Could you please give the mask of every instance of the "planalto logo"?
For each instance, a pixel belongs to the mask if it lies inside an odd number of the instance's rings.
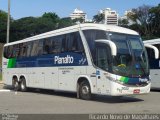
[[[57,64],[72,64],[74,62],[74,58],[72,56],[68,55],[66,57],[62,57],[56,56],[54,58],[54,63]]]

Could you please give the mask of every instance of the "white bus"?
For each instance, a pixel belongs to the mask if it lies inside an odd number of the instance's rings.
[[[31,88],[35,88],[50,89],[64,91],[77,92],[77,97],[83,99],[90,99],[92,94],[99,94],[115,96],[119,96],[135,94],[140,94],[149,93],[151,82],[150,84],[149,71],[148,60],[144,45],[138,33],[132,30],[120,27],[101,24],[85,23],[87,24],[81,24],[53,31],[38,35],[15,42],[9,43],[4,45],[3,64],[3,79],[6,85],[12,85],[13,87],[22,91],[26,91],[28,87]]]
[[[160,86],[160,59],[155,59],[154,54],[153,56],[154,52],[153,49],[151,49],[147,48],[148,57],[149,61],[150,68],[151,82],[151,88],[155,89],[155,88],[157,89],[158,88],[159,90]],[[144,44],[147,45],[151,45],[155,47],[160,51],[160,39],[154,39],[152,40],[148,40],[144,41]]]

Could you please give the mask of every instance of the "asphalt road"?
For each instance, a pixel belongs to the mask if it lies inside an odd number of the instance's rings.
[[[149,94],[129,97],[122,97],[121,99],[108,96],[95,96],[93,100],[88,101],[82,100],[76,98],[76,94],[72,93],[57,92],[45,90],[39,90],[41,91],[33,90],[28,91],[30,92],[26,92],[4,91],[0,90],[0,113],[6,113],[27,114],[80,114],[101,113],[131,113],[139,114],[146,113],[144,114],[155,113],[160,113],[160,91],[153,91]]]

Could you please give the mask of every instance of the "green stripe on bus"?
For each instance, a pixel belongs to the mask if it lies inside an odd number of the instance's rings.
[[[127,77],[121,77],[120,80],[121,81],[125,83],[128,83],[129,78]]]
[[[13,59],[9,59],[9,60],[7,68],[14,68],[16,63],[16,58],[11,58]]]

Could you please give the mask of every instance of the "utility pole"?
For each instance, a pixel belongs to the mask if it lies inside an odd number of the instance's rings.
[[[10,26],[10,0],[8,0],[8,13],[7,26],[7,38],[6,42],[9,43],[9,38]]]

